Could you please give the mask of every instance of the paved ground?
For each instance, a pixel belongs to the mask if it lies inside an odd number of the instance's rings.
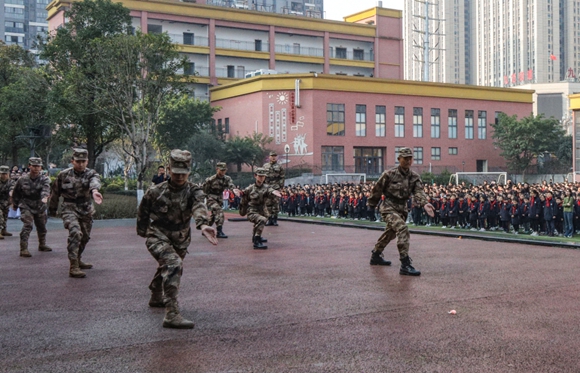
[[[59,220],[50,219],[48,241],[56,251],[48,254],[34,250],[32,259],[18,258],[18,237],[0,240],[0,372],[435,372],[579,372],[580,324],[577,317],[580,306],[580,250],[418,235],[413,235],[411,253],[415,266],[424,273],[420,278],[399,276],[394,245],[386,250],[386,258],[395,261],[394,266],[380,268],[368,266],[371,248],[380,233],[376,231],[284,222],[278,227],[266,227],[269,249],[263,252],[251,250],[249,222],[227,222],[224,230],[231,236],[214,248],[196,233],[186,261],[180,296],[183,314],[197,323],[194,330],[170,330],[160,327],[164,311],[147,307],[148,285],[156,264],[146,251],[143,239],[135,235],[133,221],[97,222],[85,258],[96,265],[85,279],[69,279],[65,248],[67,236]],[[13,231],[19,227],[18,221],[9,221]],[[455,316],[447,314],[450,309],[458,310]]]

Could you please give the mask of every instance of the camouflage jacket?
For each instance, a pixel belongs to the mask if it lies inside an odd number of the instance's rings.
[[[243,201],[240,203],[247,205],[247,209],[248,213],[252,212],[262,214],[264,213],[264,207],[268,200],[274,196],[272,193],[277,190],[264,183],[260,186],[254,183],[246,188],[243,192]]]
[[[178,187],[174,186],[169,182],[164,182],[148,189],[143,198],[139,206],[137,220],[137,232],[141,237],[146,237],[155,230],[159,230],[163,232],[189,231],[192,216],[195,221],[196,228],[200,229],[203,224],[208,224],[208,213],[206,205],[203,202],[205,196],[201,188],[190,182],[186,182],[184,186]]]
[[[273,163],[269,162],[269,163],[264,164],[263,168],[267,170],[268,174],[264,182],[269,185],[276,190],[282,189],[284,187],[285,179],[285,171],[283,167],[277,162]]]
[[[204,192],[208,198],[211,198],[221,203],[223,196],[223,191],[226,189],[235,189],[235,185],[233,183],[231,178],[226,175],[222,178],[221,178],[216,175],[212,175],[212,176],[206,179],[202,187]]]
[[[0,206],[5,207],[9,205],[10,203],[10,197],[9,193],[11,189],[12,189],[14,185],[14,181],[10,179],[5,180],[7,181],[0,181]]]
[[[46,210],[46,203],[41,202],[43,198],[48,198],[50,194],[50,180],[48,176],[40,174],[36,179],[31,179],[29,175],[25,175],[18,179],[14,186],[12,195],[13,205],[22,208],[22,207],[30,209],[34,213],[38,213]]]
[[[69,168],[60,172],[57,177],[53,182],[51,186],[51,196],[49,204],[49,213],[54,214],[58,207],[59,197],[63,196],[63,207],[71,208],[92,214],[94,210],[91,199],[93,190],[97,190],[101,187],[100,178],[96,171],[90,169],[86,169],[81,173],[75,172],[73,168]]]
[[[377,205],[384,194],[385,198],[380,208],[381,213],[386,212],[393,211],[405,213],[407,201],[412,195],[416,205],[423,206],[428,203],[428,197],[424,192],[422,182],[419,174],[411,170],[404,172],[399,166],[383,172],[375,185],[368,200],[368,204],[371,208]]]

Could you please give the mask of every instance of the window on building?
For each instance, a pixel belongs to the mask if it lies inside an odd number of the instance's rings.
[[[216,127],[217,133],[223,133],[223,123],[222,119],[218,119],[217,124],[217,129]]]
[[[486,111],[478,111],[478,139],[486,139],[487,137],[487,133],[486,129],[487,123],[487,115]]]
[[[366,105],[356,105],[356,129],[355,127],[356,136],[366,136]]]
[[[156,34],[160,34],[163,32],[162,27],[161,25],[156,25],[148,24],[147,27],[147,32],[149,33]]]
[[[327,135],[334,136],[345,136],[345,104],[332,104],[328,103],[327,106]]]
[[[195,75],[195,63],[191,62],[187,62],[184,67],[184,75]]]
[[[364,60],[364,50],[360,49],[354,49],[353,52],[353,59],[356,60]]]
[[[448,112],[448,138],[451,139],[456,139],[457,137],[457,110],[455,109],[449,109]]]
[[[432,147],[431,150],[431,160],[441,160],[441,148],[439,147]]]
[[[356,147],[354,149],[355,173],[365,173],[371,175],[379,175],[384,171],[383,165],[384,159],[383,157],[385,148]]]
[[[473,139],[474,137],[474,126],[473,117],[474,113],[473,110],[466,110],[465,113],[465,139]]]
[[[245,76],[245,66],[239,65],[241,66],[237,66],[237,78],[244,78]]]
[[[456,147],[449,147],[449,151],[448,154],[451,155],[457,155],[458,153],[458,148]]]
[[[440,138],[440,109],[435,108],[431,108],[431,138]]]
[[[404,120],[405,113],[405,109],[406,108],[397,106],[396,108],[395,106],[395,137],[404,137],[405,135]]]
[[[229,117],[224,119],[226,120],[225,121],[224,134],[229,134],[230,130],[230,124]]]
[[[183,44],[188,45],[194,45],[194,35],[193,33],[185,32],[183,34]]]
[[[344,171],[344,147],[340,146],[322,146],[321,152],[322,156],[322,171]]]
[[[395,147],[395,165],[399,165],[399,159],[398,161],[399,155],[399,151],[404,147]]]
[[[375,121],[376,131],[376,136],[379,137],[385,137],[386,135],[386,106],[376,106],[376,117]]]
[[[347,59],[347,53],[346,48],[338,47],[335,48],[335,54],[336,52],[335,58]]]
[[[499,124],[499,117],[502,112],[496,111],[495,114],[495,122],[494,122],[496,125]]]
[[[423,148],[421,147],[414,147],[413,150],[414,163],[419,165],[423,164]]]
[[[256,39],[255,40],[255,51],[262,51],[262,40]]]
[[[413,107],[413,137],[420,138],[424,137],[423,136],[423,110],[424,109],[415,107],[414,109]]]
[[[230,78],[235,78],[235,66],[231,65],[227,65],[227,77]]]

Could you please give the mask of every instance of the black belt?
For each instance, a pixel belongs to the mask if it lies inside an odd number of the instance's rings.
[[[178,224],[175,223],[163,222],[156,221],[152,223],[152,226],[160,228],[165,230],[172,231],[179,231],[187,229],[190,225],[189,221],[184,223]]]
[[[83,197],[79,197],[75,199],[68,198],[64,198],[64,202],[69,203],[74,203],[78,204],[85,203],[90,201],[90,199]]]

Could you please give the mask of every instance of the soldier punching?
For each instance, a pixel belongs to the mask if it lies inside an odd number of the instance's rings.
[[[171,151],[169,172],[170,180],[151,187],[145,194],[138,209],[137,226],[137,235],[147,238],[146,245],[148,250],[158,263],[158,267],[153,279],[150,284],[151,296],[149,303],[149,307],[165,307],[166,314],[163,323],[163,327],[189,329],[194,327],[194,323],[182,317],[180,313],[177,299],[182,271],[183,261],[191,240],[190,224],[192,216],[195,221],[196,228],[201,230],[202,234],[213,244],[217,244],[216,231],[209,225],[207,208],[203,201],[205,196],[202,189],[187,180],[190,173],[191,156],[190,152],[175,149]]]
[[[33,222],[36,227],[39,242],[38,251],[48,252],[53,250],[46,243],[46,236],[47,232],[46,225],[47,216],[46,212],[47,208],[47,203],[50,193],[50,179],[45,175],[41,174],[42,166],[42,158],[32,157],[29,160],[29,165],[30,173],[19,178],[15,184],[12,193],[13,207],[14,211],[20,208],[23,225],[20,235],[20,257],[31,257],[28,247],[28,242],[30,234],[33,228]]]
[[[270,161],[263,166],[267,173],[265,183],[269,185],[273,189],[281,192],[284,187],[285,179],[285,173],[284,169],[277,161],[278,154],[273,151],[270,154]],[[266,209],[268,220],[266,225],[271,225],[278,226],[277,220],[280,209],[280,201],[279,197],[274,197],[269,200]]]
[[[100,185],[100,178],[96,171],[88,168],[88,150],[77,148],[73,150],[72,167],[61,171],[51,186],[51,195],[49,209],[49,216],[56,216],[60,195],[63,199],[61,214],[65,228],[69,231],[67,243],[68,258],[70,263],[69,277],[83,278],[87,275],[81,269],[91,269],[94,265],[82,261],[82,255],[90,238],[95,210],[91,198],[98,204],[102,204],[103,198],[99,191]]]
[[[262,238],[262,232],[268,220],[267,216],[266,207],[271,199],[278,199],[281,195],[280,191],[274,189],[264,183],[267,173],[266,169],[258,168],[255,172],[255,183],[247,187],[243,192],[243,197],[240,206],[240,215],[247,215],[247,219],[254,224],[252,238],[254,249],[259,249],[263,250],[268,248],[264,243],[268,241]]]
[[[424,193],[422,182],[418,174],[410,170],[413,160],[413,151],[409,148],[401,148],[398,153],[399,166],[384,172],[374,187],[368,200],[368,205],[372,208],[378,204],[384,194],[385,198],[380,208],[381,215],[386,224],[385,230],[378,240],[372,253],[370,263],[372,265],[390,265],[392,262],[382,259],[382,253],[387,244],[396,237],[398,250],[401,263],[400,274],[405,275],[418,276],[422,274],[412,266],[409,255],[409,232],[406,222],[408,213],[406,207],[407,200],[412,195],[416,205],[423,207],[429,216],[434,217],[434,208],[428,201],[428,196]]]
[[[224,162],[217,163],[216,174],[206,179],[202,187],[204,192],[206,195],[206,204],[211,213],[210,226],[215,222],[217,231],[217,238],[227,238],[222,227],[224,223],[223,202],[223,194],[224,190],[229,189],[233,190],[237,197],[240,195],[240,190],[236,188],[230,177],[226,175],[227,168]]]
[[[7,222],[11,199],[10,194],[11,189],[13,189],[14,183],[10,178],[8,166],[0,166],[0,239],[4,239],[4,237],[8,236],[12,236],[12,233],[7,232],[6,226]]]

